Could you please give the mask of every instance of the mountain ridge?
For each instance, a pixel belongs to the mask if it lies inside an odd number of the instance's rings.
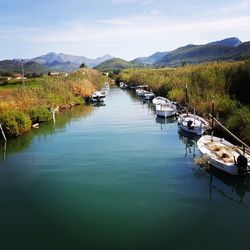
[[[34,61],[48,67],[52,64],[54,64],[54,69],[66,71],[71,71],[75,70],[80,67],[80,65],[84,63],[87,67],[94,67],[101,63],[105,61],[113,58],[113,56],[107,55],[93,59],[83,56],[77,56],[68,54],[60,53],[50,52],[48,53],[28,60]]]

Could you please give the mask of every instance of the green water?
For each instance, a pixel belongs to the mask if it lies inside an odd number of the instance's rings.
[[[193,138],[179,132],[175,119],[161,120],[155,118],[154,111],[147,103],[143,103],[129,92],[113,88],[105,102],[106,106],[94,107],[78,107],[57,116],[56,124],[45,124],[28,135],[9,141],[5,150],[1,140],[0,177],[0,249],[52,250],[71,249],[103,249],[107,250],[130,249],[160,250],[171,249],[250,249],[250,178],[241,179],[228,177],[217,172],[208,173],[195,165],[193,161],[194,155],[199,155],[195,142],[197,138]]]

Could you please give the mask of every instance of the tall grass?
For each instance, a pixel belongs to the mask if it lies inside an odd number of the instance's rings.
[[[215,112],[226,124],[242,138],[250,144],[250,119],[246,119],[246,117],[250,117],[250,111],[249,109],[250,99],[249,95],[250,91],[250,61],[242,61],[238,62],[219,62],[196,65],[189,65],[177,68],[149,69],[131,69],[122,71],[118,76],[118,81],[123,81],[131,85],[147,84],[153,91],[159,95],[165,96],[181,103],[185,103],[185,86],[188,85],[189,105],[196,108],[199,113],[206,115],[211,111],[211,102],[213,95],[215,98]],[[244,122],[240,122],[240,119],[244,119]]]
[[[1,95],[0,104],[0,123],[2,123],[3,127],[7,134],[12,135],[17,135],[26,132],[30,129],[31,122],[39,122],[48,120],[50,117],[48,111],[50,109],[70,107],[81,102],[84,103],[84,97],[90,96],[95,90],[100,88],[107,79],[105,76],[97,71],[90,69],[83,69],[71,74],[67,77],[63,76],[56,77],[46,76],[39,78],[29,79],[24,86],[20,83],[6,93],[6,86],[4,86],[5,91],[2,91],[0,86],[0,97]],[[12,126],[8,125],[9,120],[11,120]]]

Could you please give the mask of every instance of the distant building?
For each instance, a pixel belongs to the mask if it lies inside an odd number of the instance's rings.
[[[26,79],[26,77],[23,77],[22,74],[18,73],[14,73],[16,74],[13,74],[13,78],[18,80],[21,79]]]
[[[60,72],[51,72],[47,75],[54,76],[60,76]]]
[[[69,74],[65,72],[51,72],[47,75],[54,76],[63,76],[68,77]]]

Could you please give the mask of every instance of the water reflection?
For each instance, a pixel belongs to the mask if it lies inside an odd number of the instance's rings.
[[[97,102],[92,104],[94,108],[95,107],[104,107],[107,105],[103,102]]]
[[[159,124],[162,131],[163,128],[167,129],[166,128],[167,124],[175,123],[176,121],[176,117],[169,117],[165,118],[156,116],[155,120],[157,125],[158,124]]]
[[[187,155],[193,155],[191,156],[195,157],[198,151],[197,146],[197,142],[200,137],[194,134],[192,134],[182,130],[183,129],[179,129],[178,132],[180,141],[181,140],[185,146],[185,157],[187,157]]]
[[[85,116],[89,116],[93,110],[93,106],[89,105],[90,106],[77,106],[69,110],[64,111],[56,114],[56,120],[55,125],[52,120],[46,123],[40,124],[39,129],[33,129],[28,133],[24,135],[20,136],[16,138],[8,138],[7,144],[2,140],[0,140],[0,145],[2,154],[0,156],[0,160],[5,160],[6,156],[10,155],[10,154],[22,152],[24,150],[29,147],[35,137],[41,138],[45,140],[49,136],[57,132],[63,131],[67,124],[70,124],[71,120],[78,119]]]
[[[232,176],[227,174],[214,168],[210,168],[210,169],[206,171],[198,166],[194,166],[193,173],[194,177],[198,179],[202,182],[207,184],[208,188],[208,196],[211,201],[217,199],[217,197],[223,198],[228,200],[242,205],[246,207],[250,206],[249,199],[244,199],[250,191],[250,178],[245,176],[246,177]]]

